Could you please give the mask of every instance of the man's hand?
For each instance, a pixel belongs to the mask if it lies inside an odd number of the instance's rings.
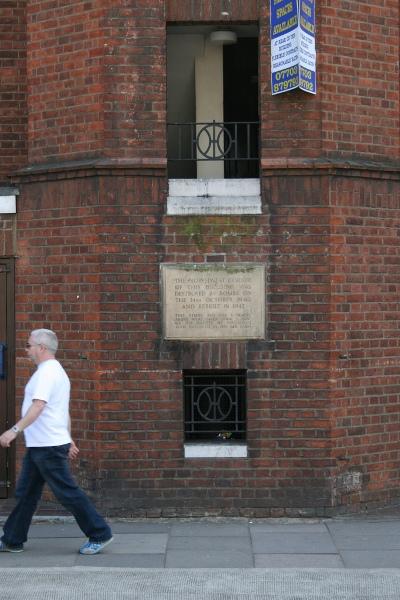
[[[69,458],[72,460],[76,459],[79,453],[79,449],[78,448],[73,440],[71,440],[71,443],[69,451]]]
[[[0,436],[0,446],[4,448],[6,448],[10,446],[11,442],[13,442],[16,438],[18,434],[13,431],[11,429],[6,431]]]

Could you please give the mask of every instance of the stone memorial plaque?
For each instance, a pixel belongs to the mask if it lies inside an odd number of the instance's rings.
[[[165,339],[178,340],[206,340],[265,339],[265,269],[264,265],[232,264],[225,265],[197,264],[165,264],[161,266],[162,282],[163,325]]]

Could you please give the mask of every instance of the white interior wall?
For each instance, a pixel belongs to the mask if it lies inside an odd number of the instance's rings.
[[[198,122],[223,121],[223,47],[208,43],[206,36],[202,34],[169,34],[167,41],[167,75],[168,79],[167,104],[168,122]],[[224,161],[198,161],[197,166],[197,178],[224,178]],[[175,134],[170,130],[169,137]]]
[[[196,113],[196,121],[201,123],[214,121],[223,122],[224,118],[223,111],[223,45],[212,44],[206,39],[204,46],[204,54],[196,57],[195,66]],[[197,178],[224,178],[224,161],[199,161],[197,164]],[[205,143],[207,143],[207,137],[203,134],[201,137],[205,139]]]
[[[167,102],[168,122],[190,122],[196,120],[195,92],[195,57],[204,53],[204,36],[200,34],[169,34],[167,40],[167,75],[168,79]]]

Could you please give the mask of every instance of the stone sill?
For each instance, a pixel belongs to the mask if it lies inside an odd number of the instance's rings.
[[[256,215],[262,213],[260,184],[260,179],[170,179],[167,203],[167,215],[219,215],[223,214],[236,215]]]
[[[184,445],[184,454],[185,458],[247,458],[248,454],[246,444],[220,443],[215,444],[211,443],[191,443]]]
[[[16,214],[16,198],[19,193],[17,189],[13,188],[0,187],[0,214]]]

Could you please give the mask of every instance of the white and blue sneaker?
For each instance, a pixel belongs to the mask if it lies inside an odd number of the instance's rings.
[[[97,554],[103,550],[103,548],[113,541],[113,537],[110,538],[110,539],[103,542],[93,542],[89,540],[79,549],[79,553],[85,555],[93,555]]]

